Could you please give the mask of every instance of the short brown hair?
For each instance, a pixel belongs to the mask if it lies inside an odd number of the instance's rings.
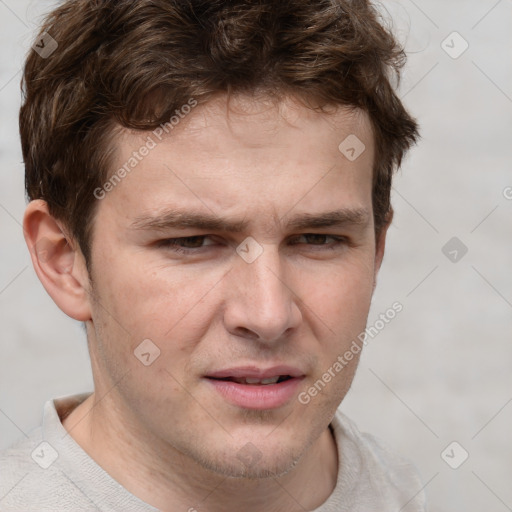
[[[383,23],[375,7],[367,0],[121,0],[67,0],[47,16],[36,41],[54,39],[58,45],[45,59],[33,49],[27,57],[22,82],[24,100],[20,112],[20,133],[26,172],[26,189],[29,199],[45,199],[52,215],[63,222],[77,241],[87,261],[90,256],[90,235],[97,200],[93,193],[111,174],[115,127],[143,130],[151,130],[168,121],[173,113],[192,98],[202,104],[218,93],[250,93],[260,90],[272,95],[293,94],[309,103],[313,100],[317,108],[343,105],[364,109],[371,119],[376,145],[373,186],[373,205],[376,234],[385,225],[391,212],[390,195],[393,172],[400,164],[405,153],[418,137],[417,124],[406,111],[391,85],[392,78],[399,79],[406,54]]]

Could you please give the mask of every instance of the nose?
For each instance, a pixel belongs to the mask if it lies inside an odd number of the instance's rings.
[[[226,328],[231,334],[269,344],[281,340],[302,322],[302,313],[298,306],[300,299],[297,281],[286,268],[277,249],[273,246],[266,244],[261,255],[255,260],[249,263],[239,256],[235,257],[234,266],[225,285],[227,286],[224,319]]]

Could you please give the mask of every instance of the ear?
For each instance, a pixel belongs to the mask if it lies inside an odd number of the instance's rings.
[[[383,259],[385,251],[386,238],[388,229],[391,224],[393,218],[394,212],[391,207],[386,217],[386,221],[384,225],[381,229],[376,239],[375,259],[374,274],[374,280],[373,289],[374,291],[376,286],[377,280],[377,276],[381,266]]]
[[[29,203],[26,209],[23,222],[25,240],[30,251],[34,269],[40,281],[57,306],[70,317],[80,321],[87,321],[91,319],[89,276],[86,267],[84,258],[76,242],[69,236],[61,223],[51,216],[46,202],[42,200],[34,200]]]

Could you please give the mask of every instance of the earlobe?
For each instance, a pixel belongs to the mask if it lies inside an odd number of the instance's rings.
[[[65,231],[62,226],[49,212],[47,203],[42,200],[34,200],[27,206],[24,217],[23,225],[25,240],[29,249],[34,269],[45,289],[60,309],[69,316],[80,321],[86,321],[91,319],[89,295],[89,283],[88,274],[83,256],[78,246]]]

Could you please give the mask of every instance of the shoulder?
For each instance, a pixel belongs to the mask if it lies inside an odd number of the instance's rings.
[[[408,460],[395,453],[382,441],[370,434],[361,432],[352,420],[338,410],[333,420],[332,425],[338,446],[339,462],[339,472],[345,487],[344,492],[353,497],[355,510],[361,510],[373,506],[378,506],[380,511],[395,510],[401,510],[405,512],[426,512],[426,500],[423,490],[424,485],[415,466]]]
[[[49,443],[43,440],[43,431],[41,426],[32,431],[28,436],[20,439],[10,447],[0,452],[0,512],[48,512],[58,510],[62,512],[96,510],[92,503],[78,490],[59,467],[58,460],[59,454]],[[70,504],[69,509],[62,504]]]

